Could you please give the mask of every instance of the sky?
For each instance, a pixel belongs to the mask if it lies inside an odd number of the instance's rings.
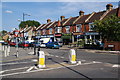
[[[113,4],[113,8],[117,8],[118,6],[118,0],[109,2],[111,0],[104,2],[106,1],[102,2],[97,2],[94,0],[95,2],[80,1],[74,0],[73,2],[69,0],[65,0],[64,2],[64,0],[52,1],[51,2],[47,1],[44,0],[44,2],[42,1],[40,2],[36,0],[34,1],[30,0],[32,1],[26,1],[25,3],[25,0],[23,1],[24,0],[19,1],[19,0],[15,2],[15,0],[11,0],[9,1],[5,0],[0,3],[0,7],[2,7],[2,10],[0,10],[1,16],[2,14],[2,19],[0,21],[2,21],[2,25],[1,23],[0,26],[2,26],[2,30],[12,31],[14,28],[18,28],[19,23],[23,20],[23,13],[28,14],[31,16],[24,15],[25,21],[28,20],[34,20],[40,22],[42,24],[47,23],[47,19],[51,19],[51,21],[57,21],[59,19],[60,21],[60,16],[65,16],[65,18],[74,17],[78,16],[79,15],[79,11],[81,10],[85,12],[85,14],[89,14],[93,12],[93,11],[96,12],[102,11],[106,9],[106,4],[110,4],[109,3]],[[66,1],[68,2],[65,2]]]

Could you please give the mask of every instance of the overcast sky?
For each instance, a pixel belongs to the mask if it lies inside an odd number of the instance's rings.
[[[9,31],[10,31],[14,28],[18,28],[18,24],[21,22],[18,22],[23,20],[23,13],[25,13],[30,15],[32,16],[27,16],[26,14],[25,18],[25,22],[27,20],[35,20],[41,23],[42,24],[46,23],[47,18],[48,19],[52,19],[50,20],[53,21],[60,19],[60,15],[61,17],[62,15],[66,17],[66,18],[78,16],[80,14],[78,14],[80,10],[84,11],[86,15],[87,14],[92,13],[94,11],[96,12],[105,10],[106,8],[106,4],[110,4],[109,3],[113,4],[113,8],[117,8],[118,6],[118,2],[117,0],[115,1],[111,0],[113,1],[108,0],[111,2],[105,1],[107,2],[89,2],[74,0],[74,2],[72,2],[73,0],[69,1],[71,0],[64,0],[68,2],[63,2],[63,0],[59,0],[55,2],[54,0],[53,0],[50,2],[44,0],[44,2],[41,0],[41,2],[36,2],[39,0],[34,0],[34,2],[29,0],[25,2],[19,2],[20,1],[18,0],[18,2],[14,2],[16,0],[8,0],[10,1],[5,0],[4,2],[3,0],[1,5],[0,3],[0,7],[2,7],[2,29]],[[92,0],[94,1],[96,0]]]

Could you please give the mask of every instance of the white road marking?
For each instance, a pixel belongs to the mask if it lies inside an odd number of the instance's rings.
[[[23,68],[18,68],[6,70],[0,71],[0,72],[4,72],[17,70],[29,68],[30,67],[21,67]]]
[[[31,61],[35,62],[39,61],[37,59],[32,59]]]
[[[66,58],[64,57],[59,57],[62,58]]]
[[[120,67],[120,65],[116,64],[111,67],[118,67],[116,68]]]
[[[26,70],[28,72],[34,68],[33,66],[31,67],[30,68]]]
[[[30,62],[16,62],[12,63],[8,63],[0,64],[1,65],[11,65],[24,63],[32,63]]]
[[[48,70],[52,70],[61,68],[72,67],[80,65],[92,64],[96,64],[92,62],[88,63],[84,64],[86,63],[82,64],[70,65],[69,65],[65,67],[64,66],[53,68],[43,69],[39,69],[31,71],[30,70],[34,68],[33,66],[29,67],[17,68],[16,69],[4,70],[3,72],[7,71],[16,70],[23,69],[28,68],[30,68],[26,70],[28,71],[23,72],[19,72],[7,74],[0,75],[1,77],[6,76],[14,75],[19,74],[29,73],[34,72],[43,71]]]
[[[54,57],[58,57],[60,56],[56,56]]]

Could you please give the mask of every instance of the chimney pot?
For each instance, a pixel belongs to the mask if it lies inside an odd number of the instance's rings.
[[[79,16],[83,16],[84,14],[83,10],[82,12],[81,10],[79,13]]]
[[[50,23],[52,21],[49,19],[47,19],[47,23]]]
[[[106,10],[112,10],[113,6],[112,4],[107,4],[106,6]]]
[[[61,16],[60,19],[61,17],[61,21],[65,19],[65,16]]]

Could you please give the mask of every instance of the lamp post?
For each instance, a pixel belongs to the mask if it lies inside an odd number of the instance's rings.
[[[23,13],[23,22],[25,20],[25,16],[30,16],[32,15],[28,14]]]

